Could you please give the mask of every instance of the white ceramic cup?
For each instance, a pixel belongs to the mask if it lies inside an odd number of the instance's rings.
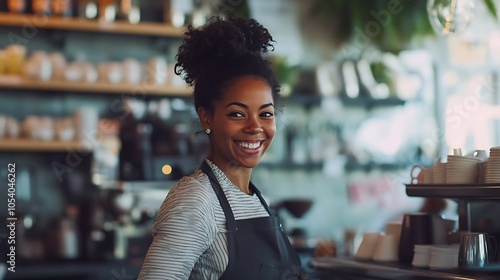
[[[367,232],[363,234],[363,237],[361,243],[354,257],[357,259],[364,260],[369,260],[373,259],[377,245],[378,242],[381,237],[381,233],[379,232]]]
[[[476,157],[480,158],[483,162],[484,161],[488,159],[488,155],[486,151],[487,150],[476,150],[473,152],[473,156]]]

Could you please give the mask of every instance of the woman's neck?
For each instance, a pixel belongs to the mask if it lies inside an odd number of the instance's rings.
[[[207,159],[213,162],[226,176],[231,182],[243,192],[247,194],[252,194],[249,188],[249,184],[252,170],[251,168],[247,168],[225,161],[218,160],[212,157],[207,157]]]

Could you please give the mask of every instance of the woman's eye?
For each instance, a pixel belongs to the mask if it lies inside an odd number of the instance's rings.
[[[243,117],[243,114],[240,112],[232,112],[234,113],[230,113],[229,116],[232,117]]]
[[[262,113],[261,116],[265,117],[269,117],[267,118],[274,116],[274,114],[270,112],[264,112],[266,113]]]

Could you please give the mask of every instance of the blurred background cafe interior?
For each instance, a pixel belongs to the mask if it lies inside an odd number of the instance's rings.
[[[271,59],[281,85],[286,105],[277,122],[278,130],[272,146],[252,174],[252,179],[269,201],[297,249],[311,256],[325,254],[318,249],[325,242],[335,250],[326,254],[349,257],[355,254],[365,232],[383,231],[389,222],[401,221],[406,214],[427,211],[457,222],[452,229],[487,232],[493,236],[500,236],[500,212],[495,200],[500,194],[494,186],[500,182],[500,168],[493,157],[496,146],[500,146],[500,36],[499,1],[493,0],[312,0],[164,0],[0,0],[0,169],[2,221],[8,221],[8,166],[15,165],[16,273],[6,271],[9,228],[2,226],[0,233],[1,260],[6,279],[135,279],[151,240],[151,228],[157,211],[169,190],[179,178],[194,171],[203,159],[208,143],[201,134],[191,100],[191,90],[173,71],[176,53],[187,25],[201,26],[212,16],[232,13],[256,19],[269,29],[276,42]],[[480,158],[470,173],[458,156]],[[437,192],[419,192],[417,184],[431,185]],[[453,163],[463,169],[450,168]]]

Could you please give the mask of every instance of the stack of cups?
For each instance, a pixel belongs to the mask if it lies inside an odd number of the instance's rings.
[[[477,157],[454,155],[448,155],[448,161],[446,165],[446,184],[472,184],[477,183],[478,179],[479,171],[479,165],[481,161],[481,158]]]
[[[458,264],[459,244],[454,244],[450,245],[436,245],[432,246],[430,259],[429,264],[429,268],[435,270],[449,269],[453,269],[458,268]]]
[[[431,255],[432,245],[416,244],[418,245],[414,245],[414,254],[412,262],[412,266],[420,268],[428,268],[430,263]]]
[[[447,163],[439,162],[433,167],[433,184],[446,184],[446,169]]]
[[[494,147],[490,148],[490,154],[489,158],[486,162],[486,166],[484,176],[484,182],[487,183],[499,183],[500,181],[500,146],[496,147]]]
[[[412,262],[412,266],[420,268],[428,268],[437,270],[446,269],[453,269],[458,267],[458,260],[459,246],[458,244],[446,245],[423,245],[419,244],[414,246],[414,256]]]

